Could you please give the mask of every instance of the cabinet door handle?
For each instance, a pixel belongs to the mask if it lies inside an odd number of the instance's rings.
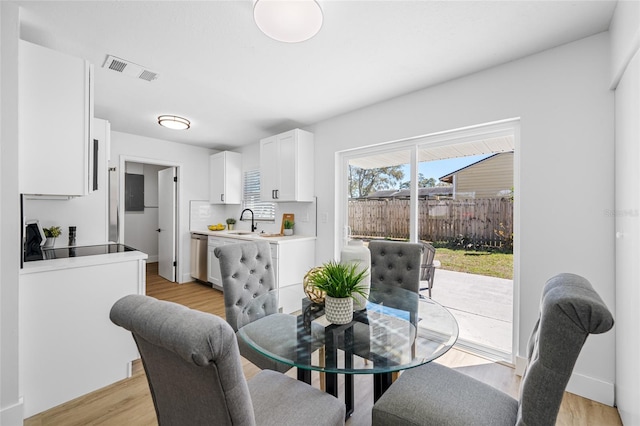
[[[277,190],[272,190],[272,199],[275,199],[276,197],[275,193],[276,191]]]
[[[224,194],[221,194],[220,199],[221,202],[224,202]]]
[[[275,192],[275,197],[273,198],[278,199],[279,197],[279,190],[276,189],[274,192]]]

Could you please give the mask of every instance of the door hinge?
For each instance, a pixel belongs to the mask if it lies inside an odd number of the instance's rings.
[[[178,180],[178,178],[174,176],[173,179],[174,182],[177,182]]]
[[[173,263],[174,268],[175,267],[177,267],[177,263],[175,260]]]

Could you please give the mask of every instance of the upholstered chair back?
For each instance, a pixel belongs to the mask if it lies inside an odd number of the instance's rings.
[[[528,364],[522,379],[517,417],[519,425],[554,424],[558,413],[564,392],[579,354],[589,334],[598,334],[606,332],[613,327],[614,321],[612,315],[600,297],[586,279],[578,275],[563,273],[551,278],[544,287],[540,307],[540,315],[529,340],[528,349]]]
[[[111,321],[132,332],[142,358],[155,407],[159,425],[192,425],[205,424],[228,425],[255,425],[254,412],[248,386],[244,377],[235,335],[231,327],[222,319],[213,315],[189,309],[184,306],[139,295],[128,295],[116,302],[110,312]]]
[[[254,310],[250,312],[245,312],[245,308],[251,300],[268,292],[276,287],[269,242],[263,241],[256,241],[225,245],[215,248],[214,253],[219,260],[220,264],[221,277],[223,285],[226,320],[233,327],[234,331],[238,331],[238,324],[242,325],[271,314],[276,313],[278,307],[274,304],[265,304],[264,310]]]
[[[370,242],[368,246],[371,253],[371,288],[374,289],[379,283],[390,285],[394,285],[418,293],[420,285],[421,264],[421,260],[423,249],[423,245],[419,243],[374,240]]]

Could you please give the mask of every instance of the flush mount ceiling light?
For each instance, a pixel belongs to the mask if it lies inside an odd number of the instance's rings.
[[[278,41],[292,43],[302,42],[311,38],[319,32],[323,22],[323,15],[322,10],[319,4],[316,0],[256,0],[254,4],[254,19],[257,25],[264,34]]]
[[[184,118],[172,115],[162,115],[158,117],[158,124],[164,127],[177,130],[185,130],[190,128],[190,121]]]

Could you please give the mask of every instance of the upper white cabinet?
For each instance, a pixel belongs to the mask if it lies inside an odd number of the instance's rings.
[[[306,202],[313,201],[314,193],[314,137],[312,133],[297,129],[261,140],[260,145],[261,198],[264,201],[289,202],[293,201]]]
[[[240,204],[242,195],[242,154],[230,151],[224,151],[210,156],[209,170],[210,180],[210,191],[209,202],[212,204]]]
[[[93,191],[95,162],[91,126],[93,115],[93,66],[87,61],[21,40],[19,47],[19,191],[25,194],[83,196]]]

